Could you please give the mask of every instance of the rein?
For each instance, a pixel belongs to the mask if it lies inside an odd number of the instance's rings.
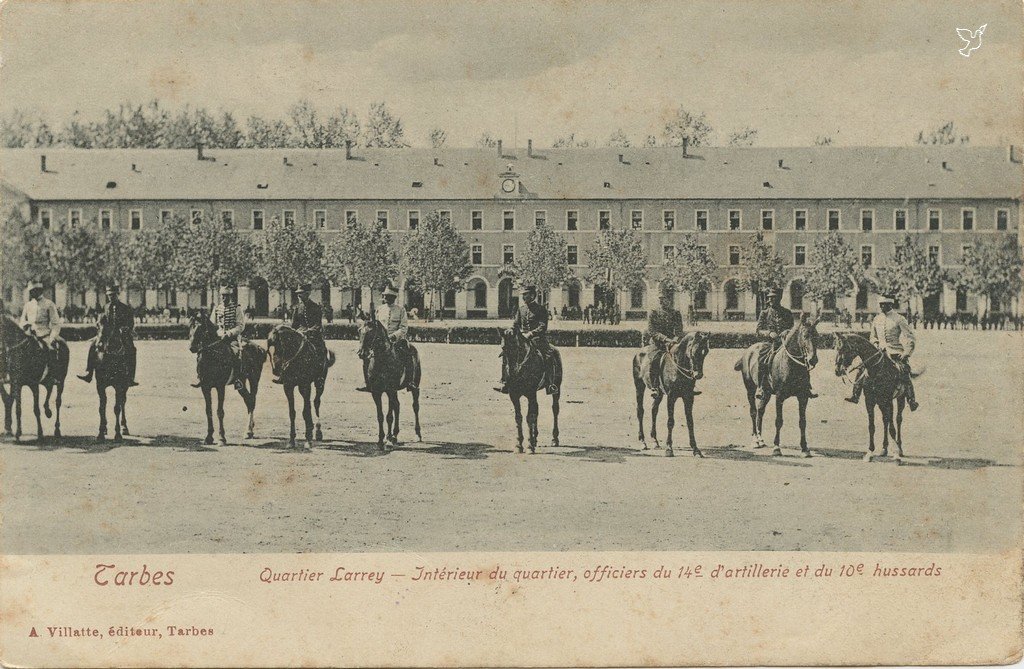
[[[810,369],[806,354],[794,355],[789,349],[790,344],[795,337],[798,331],[799,325],[798,325],[791,329],[784,343],[783,348],[789,358],[795,363],[805,368]]]
[[[293,361],[296,360],[303,351],[307,345],[308,339],[307,337],[303,336],[298,331],[294,331],[301,336],[300,346],[294,355],[282,364],[279,368],[279,375],[283,375],[284,371],[288,368]],[[274,345],[274,349],[277,350],[278,346]]]
[[[693,366],[692,361],[689,355],[685,355],[686,359],[690,361],[689,367],[685,368],[680,365],[673,351],[666,351],[667,354],[671,360],[676,370],[692,381],[696,381],[696,371]]]

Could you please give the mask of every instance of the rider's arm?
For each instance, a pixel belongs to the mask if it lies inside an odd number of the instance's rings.
[[[30,302],[26,302],[23,307],[23,309],[19,321],[19,325],[23,327],[31,325],[28,315],[29,307]]]
[[[57,305],[51,303],[48,308],[49,310],[49,320],[51,328],[49,337],[49,341],[54,342],[59,336],[62,325],[62,319],[56,306]]]
[[[916,342],[913,332],[905,318],[901,318],[900,323],[900,337],[904,347],[904,356],[909,358],[914,350]]]
[[[774,332],[771,328],[771,324],[769,323],[770,317],[770,311],[766,309],[762,311],[761,315],[759,317],[756,327],[756,336],[763,338],[771,338],[771,333]]]
[[[879,348],[882,348],[884,343],[884,334],[880,335],[878,331],[879,327],[878,317],[876,316],[874,320],[871,321],[869,339],[870,343]]]
[[[407,339],[408,325],[407,315],[404,308],[399,307],[398,310],[400,315],[399,322],[399,326],[393,334],[398,338]]]
[[[547,330],[549,316],[546,308],[544,307],[537,310],[536,317],[538,322],[536,327],[529,333],[534,336],[546,334]]]

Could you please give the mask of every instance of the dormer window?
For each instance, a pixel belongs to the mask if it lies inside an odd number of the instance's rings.
[[[413,181],[411,185],[412,185],[413,188],[421,188],[424,184],[420,181]]]
[[[605,183],[604,181],[603,187],[606,188],[606,189],[611,188],[611,183],[606,181]]]

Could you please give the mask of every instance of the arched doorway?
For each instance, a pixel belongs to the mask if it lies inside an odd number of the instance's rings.
[[[251,298],[250,306],[253,308],[255,317],[267,317],[269,314],[269,296],[270,292],[268,283],[265,279],[258,277],[250,280]]]
[[[421,318],[425,316],[424,309],[424,296],[414,281],[410,279],[405,282],[405,306],[407,311],[416,310],[416,312]]]
[[[488,287],[486,282],[481,278],[478,277],[470,279],[467,283],[467,317],[474,318],[485,318],[487,315],[488,301]]]
[[[319,289],[320,291],[320,304],[324,306],[332,306],[331,301],[331,285],[329,281],[325,280],[320,285]]]
[[[723,289],[725,298],[725,310],[727,315],[740,312],[740,292],[738,282],[734,279],[730,279],[725,284]]]
[[[570,280],[566,285],[564,289],[565,293],[563,303],[567,305],[570,309],[577,309],[581,308],[580,300],[581,288],[579,281],[575,280]]]
[[[615,296],[614,291],[603,285],[595,285],[594,290],[594,297],[595,305],[601,307],[612,307],[615,303]]]
[[[930,319],[939,316],[941,309],[941,292],[937,292],[923,297],[923,316]]]
[[[869,311],[869,298],[872,287],[869,282],[861,282],[858,286],[855,301],[855,309],[858,311]]]
[[[794,280],[790,285],[790,309],[794,311],[804,311],[804,296],[805,292],[804,285],[801,280]]]
[[[498,314],[499,318],[508,318],[512,317],[516,310],[518,305],[518,299],[514,294],[513,280],[507,277],[500,280],[498,286]]]

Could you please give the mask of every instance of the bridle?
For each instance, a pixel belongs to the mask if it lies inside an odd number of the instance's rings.
[[[803,323],[799,323],[790,330],[783,345],[783,349],[790,360],[796,364],[805,368],[809,371],[814,367],[810,364],[810,355],[804,350],[802,345],[798,344],[801,348],[801,354],[797,355],[789,350],[790,343],[793,339],[798,337],[798,333],[803,325]]]
[[[669,349],[666,353],[677,371],[687,378],[693,381],[697,381],[697,372],[695,368],[693,356],[689,355],[688,341],[685,339],[680,339],[678,343],[674,349]],[[689,366],[685,367],[681,366],[675,353],[681,346],[684,350],[683,357],[689,362]],[[695,338],[692,342],[697,343]]]
[[[273,361],[279,357],[273,353],[269,354],[272,356],[272,366],[277,368],[278,375],[282,375],[291,364],[295,360],[301,355],[307,345],[308,338],[302,335],[298,331],[287,328],[300,336],[300,344],[294,355],[280,365],[274,365]],[[279,348],[275,339],[274,346],[268,345],[268,353],[271,348],[275,351]],[[278,335],[286,330],[282,328],[275,331]]]

